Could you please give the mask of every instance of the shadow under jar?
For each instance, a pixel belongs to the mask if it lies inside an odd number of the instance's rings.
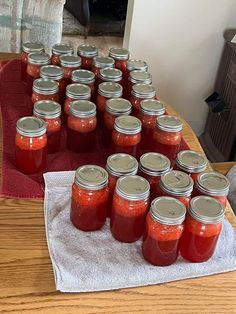
[[[72,70],[73,71],[79,69],[80,69],[81,63],[81,59],[79,56],[67,55],[62,55],[64,56],[60,56],[60,64],[63,69],[63,73],[65,84],[66,86],[71,83]]]
[[[105,222],[107,213],[107,205],[109,192],[107,184],[108,184],[108,175],[105,169],[95,165],[87,165],[79,167],[76,171],[75,176],[75,180],[72,186],[72,196],[70,217],[71,221],[75,227],[83,231],[93,231],[98,230],[102,228]]]
[[[95,84],[95,74],[91,71],[83,69],[78,69],[80,70],[76,70],[72,71],[72,75],[71,77],[72,83],[76,83],[86,85],[90,88],[91,92],[91,100],[94,101],[95,89],[94,82]]]
[[[153,265],[158,266],[167,266],[173,264],[177,259],[179,251],[179,245],[180,239],[183,233],[184,227],[183,223],[185,219],[186,211],[185,207],[182,203],[175,199],[171,197],[159,197],[152,201],[150,210],[147,215],[146,220],[143,240],[142,249],[144,259]]]
[[[91,69],[93,65],[93,58],[97,56],[98,54],[98,50],[96,46],[85,44],[83,44],[78,47],[77,53],[81,58],[81,67],[82,69],[91,70]]]
[[[126,176],[119,178],[116,184],[115,192],[113,198],[112,209],[111,213],[110,226],[111,232],[114,238],[119,241],[129,243],[136,241],[142,236],[147,212],[149,207],[149,193],[150,187],[148,181],[140,176],[135,175],[133,176]]]
[[[67,130],[67,146],[69,150],[79,153],[91,152],[94,149],[96,137],[96,127],[97,123],[96,114],[96,108],[95,104],[89,101],[85,100],[79,100],[71,103],[71,105],[68,119]]]
[[[126,86],[126,95],[129,100],[131,98],[131,94],[132,86],[136,84],[152,84],[152,79],[151,74],[145,71],[135,70],[130,72],[130,77],[129,75],[128,80]]]
[[[119,69],[123,73],[127,72],[126,71],[128,61],[129,57],[129,52],[127,49],[123,48],[122,48],[113,47],[109,49],[109,56],[113,58],[115,61],[115,68]]]
[[[44,170],[46,166],[47,154],[47,144],[46,127],[46,123],[42,120],[38,118],[34,117],[23,117],[17,121],[16,128],[15,146],[16,150],[15,152],[16,160],[16,165],[18,169],[22,172],[26,174],[33,174]]]
[[[131,95],[130,101],[132,105],[132,115],[137,116],[139,116],[138,115],[140,108],[140,104],[142,100],[147,99],[155,99],[156,97],[156,92],[153,86],[148,84],[136,84],[132,86]]]
[[[190,203],[190,206],[186,221],[185,222],[185,228],[180,243],[180,253],[182,257],[190,262],[204,262],[210,259],[214,253],[220,233],[222,229],[222,224],[224,216],[224,208],[222,204],[217,200],[211,197],[203,196],[199,196],[193,198]]]
[[[33,112],[34,116],[40,118],[46,122],[47,133],[47,152],[50,153],[55,153],[59,151],[60,150],[61,130],[61,107],[59,103],[53,101],[47,100],[43,100],[35,103]]]
[[[52,51],[51,62],[53,65],[60,65],[60,56],[65,55],[69,55],[73,54],[73,47],[67,44],[59,43],[57,44],[56,44],[52,47]]]
[[[43,100],[50,100],[58,102],[59,100],[59,90],[58,83],[52,80],[44,79],[40,78],[35,80],[34,80],[33,84],[32,95],[31,99],[33,104],[38,101]]]

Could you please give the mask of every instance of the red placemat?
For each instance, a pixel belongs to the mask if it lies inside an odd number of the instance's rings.
[[[20,78],[20,60],[12,60],[0,62],[0,91],[1,119],[2,129],[1,136],[3,140],[2,165],[2,179],[0,192],[2,196],[22,198],[42,198],[44,195],[44,185],[42,173],[31,175],[26,175],[17,170],[15,163],[15,145],[16,121],[21,117],[32,114],[32,104],[30,98],[26,93],[26,89]],[[93,153],[79,154],[74,153],[65,149],[65,131],[63,131],[61,151],[57,153],[48,155],[47,166],[45,172],[54,171],[62,171],[73,170],[84,164],[96,164],[101,166],[105,166],[107,151],[101,147],[101,135],[98,134],[95,148]],[[181,150],[189,148],[185,141],[182,141]]]

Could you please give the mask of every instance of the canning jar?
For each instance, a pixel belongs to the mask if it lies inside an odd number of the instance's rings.
[[[120,116],[115,119],[114,128],[112,132],[112,140],[111,149],[112,153],[126,153],[131,155],[137,158],[139,154],[139,145],[141,141],[141,131],[142,125],[140,120],[135,117],[126,115],[122,115],[124,116]]]
[[[207,172],[200,174],[197,178],[196,187],[195,191],[194,196],[201,195],[205,195],[213,197],[219,200],[222,204],[222,205],[226,206],[227,202],[227,196],[229,192],[229,190],[230,184],[228,179],[223,175],[219,173],[215,172]]]
[[[222,227],[222,223],[224,216],[224,206],[217,200],[211,197],[203,196],[199,196],[193,198],[190,203],[190,207],[185,223],[185,227],[180,243],[180,253],[183,258],[191,262],[204,262],[211,258],[215,250],[217,243]]]
[[[113,198],[112,209],[111,213],[110,226],[111,232],[114,238],[119,241],[129,243],[136,241],[142,236],[145,222],[145,220],[149,205],[149,192],[150,188],[149,184],[147,180],[137,175],[131,176],[125,176],[118,179],[116,185],[115,192]]]
[[[34,80],[33,84],[32,95],[31,99],[33,103],[33,105],[36,101],[45,100],[59,101],[59,95],[58,91],[59,91],[58,83],[53,80],[51,80],[39,78],[39,79]]]
[[[185,173],[181,171],[175,170],[173,170],[161,175],[161,179],[159,185],[158,192],[159,196],[170,196],[175,198],[182,202],[188,210],[191,198],[191,194],[193,189],[193,181],[191,177]]]
[[[81,59],[79,56],[67,55],[64,55],[60,56],[60,65],[62,66],[65,83],[67,85],[71,83],[71,79],[72,71],[79,69],[81,65]]]
[[[165,109],[166,111],[164,104],[159,101],[155,99],[145,99],[147,100],[142,100],[140,103],[140,109],[137,116],[140,119],[142,123],[142,133],[141,150],[144,152],[152,151],[154,146],[153,134],[156,128],[156,118],[164,114],[165,114]]]
[[[33,113],[36,117],[40,118],[46,122],[47,133],[47,152],[50,153],[54,153],[58,152],[60,148],[61,126],[61,108],[60,104],[54,101],[48,100],[41,100],[43,101],[39,101],[35,102],[34,107]]]
[[[143,240],[142,249],[143,256],[145,260],[152,264],[156,266],[165,266],[173,264],[177,259],[179,251],[179,245],[180,239],[183,233],[186,210],[183,204],[177,200],[171,197],[159,197],[152,201],[150,210],[147,215],[146,220]]]
[[[109,192],[108,211],[107,216],[110,217],[112,205],[112,202],[115,189],[116,183],[119,177],[123,176],[132,175],[136,175],[138,170],[138,162],[134,157],[127,154],[117,153],[119,154],[115,154],[111,155],[107,158],[106,169],[108,173],[108,182]]]
[[[31,174],[39,172],[44,170],[46,165],[47,155],[47,144],[46,127],[46,123],[42,120],[38,118],[34,117],[23,117],[17,121],[16,128],[16,134],[15,143],[16,149],[15,153],[16,157],[16,165],[18,169],[22,172],[27,174]]]
[[[78,100],[71,103],[67,125],[67,148],[75,152],[80,153],[88,152],[93,150],[95,144],[96,126],[97,122],[96,115],[96,108],[95,104],[89,101],[85,100]]]
[[[107,204],[109,192],[107,184],[108,184],[108,175],[105,169],[95,165],[85,165],[80,167],[76,171],[75,176],[75,180],[72,186],[72,193],[71,208],[70,217],[71,221],[75,227],[83,231],[94,231],[100,229],[104,224],[106,219],[107,209]]]
[[[52,63],[54,65],[60,65],[60,59],[59,57],[63,55],[68,55],[73,54],[73,47],[67,44],[61,43],[57,43],[59,44],[55,44],[52,48],[51,64]]]
[[[154,144],[153,149],[156,153],[157,152],[161,153],[167,156],[171,161],[173,163],[176,158],[177,154],[179,151],[182,138],[182,132],[183,124],[180,119],[174,116],[164,115],[161,116],[156,119],[156,128],[153,134]]]
[[[98,55],[98,51],[97,47],[92,45],[87,44],[83,44],[78,47],[77,53],[81,58],[81,67],[82,69],[91,70],[91,69],[93,65],[93,58],[97,56]]]
[[[71,77],[72,83],[75,83],[87,85],[91,90],[91,99],[94,99],[95,87],[94,85],[95,81],[95,75],[92,71],[81,69],[77,70],[72,71],[72,75]]]
[[[142,100],[147,99],[154,99],[156,96],[156,92],[153,86],[148,84],[136,84],[132,86],[131,95],[130,101],[132,105],[132,115],[137,116],[140,108],[140,104]]]
[[[113,47],[109,49],[109,56],[112,57],[115,61],[115,68],[116,68],[122,71],[123,74],[126,71],[128,59],[129,59],[129,52],[127,49],[123,48],[122,48]]]
[[[27,80],[27,73],[28,55],[31,53],[39,53],[44,51],[44,45],[40,43],[36,43],[28,42],[27,43],[23,43],[22,47],[21,58],[21,79],[25,84]]]
[[[93,60],[93,65],[91,69],[91,70],[95,75],[95,79],[97,79],[100,72],[100,69],[105,68],[113,68],[115,63],[114,59],[110,57],[95,56]]]
[[[99,83],[108,82],[113,82],[122,84],[122,73],[119,69],[113,68],[103,68],[102,70],[101,68],[99,75],[98,74],[99,81],[98,81]]]
[[[131,95],[132,86],[136,84],[152,84],[152,77],[150,73],[146,72],[147,71],[133,70],[135,71],[131,71],[129,75],[126,87],[127,98],[130,99]]]

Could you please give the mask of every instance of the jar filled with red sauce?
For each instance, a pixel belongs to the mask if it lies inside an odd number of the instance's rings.
[[[177,155],[177,156],[174,169],[183,171],[191,176],[194,182],[195,183],[196,183],[198,175],[206,170],[207,165],[207,161],[205,157],[201,154],[195,151],[189,150],[183,150],[185,151],[180,151]]]
[[[183,204],[177,200],[171,197],[160,197],[153,200],[151,204],[151,207],[146,219],[144,234],[142,248],[143,257],[147,261],[153,265],[158,266],[167,266],[173,264],[177,259],[179,251],[179,242],[184,230],[184,223],[186,212],[186,210]]]
[[[228,179],[223,175],[219,173],[215,172],[208,172],[200,174],[197,178],[196,187],[194,192],[194,196],[203,195],[205,195],[213,197],[217,199],[221,202],[223,206],[227,206],[227,196],[229,192],[229,190],[230,184]]]
[[[115,68],[119,69],[123,73],[127,72],[126,71],[128,61],[129,57],[129,52],[128,50],[124,48],[113,47],[109,49],[109,56],[113,58],[115,61]]]
[[[57,81],[45,79],[40,78],[35,80],[34,79],[33,86],[32,95],[31,99],[33,103],[33,104],[38,101],[43,100],[50,100],[58,102],[59,100],[59,89]]]
[[[147,180],[137,175],[131,176],[125,176],[118,179],[116,185],[115,192],[113,198],[110,225],[111,232],[114,238],[119,241],[129,243],[137,241],[143,234],[146,216],[149,206],[149,192],[150,188],[149,184]]]
[[[76,171],[75,176],[75,180],[72,186],[72,193],[71,208],[70,217],[71,221],[75,227],[83,231],[93,231],[98,230],[103,227],[106,219],[109,192],[108,187],[108,175],[105,169],[95,165],[86,165],[79,167]]]
[[[31,53],[39,53],[44,51],[44,45],[40,43],[36,43],[26,42],[28,43],[23,43],[22,47],[21,60],[21,79],[25,84],[27,80],[27,73],[28,55]]]
[[[161,153],[165,155],[170,159],[173,164],[175,160],[178,152],[179,152],[182,138],[182,132],[183,124],[180,119],[174,116],[164,115],[161,116],[156,119],[156,128],[153,134],[154,145],[153,147],[153,151]]]
[[[139,147],[141,140],[141,132],[142,126],[141,122],[138,118],[131,116],[125,115],[121,115],[123,116],[120,116],[115,119],[114,128],[112,132],[112,140],[111,149],[112,153],[126,153],[131,155],[135,157],[136,159],[139,155]]]
[[[46,122],[47,133],[47,152],[50,153],[55,153],[59,151],[60,149],[61,127],[61,107],[59,103],[53,101],[47,100],[43,100],[35,103],[33,112],[34,116],[40,118]]]
[[[156,197],[158,193],[157,188],[159,186],[160,178],[161,180],[161,175],[171,170],[171,165],[169,159],[165,156],[161,154],[157,153],[149,152],[144,154],[140,157],[139,166],[139,174],[143,177],[147,179],[150,185],[150,198],[151,200],[155,198]]]
[[[93,65],[91,69],[91,70],[95,75],[95,79],[97,79],[100,72],[100,69],[105,68],[114,68],[115,64],[115,63],[114,59],[110,57],[96,56],[93,60]]]
[[[99,83],[108,82],[113,82],[117,83],[122,84],[122,71],[118,70],[120,69],[112,68],[103,68],[105,69],[101,69],[98,78],[99,76]]]
[[[96,114],[96,108],[95,104],[89,101],[85,100],[80,100],[71,102],[71,106],[67,123],[67,146],[69,150],[79,153],[91,152],[94,148],[95,143],[96,127],[97,123]]]
[[[224,207],[218,200],[211,197],[203,196],[194,197],[191,201],[189,211],[185,223],[185,227],[180,243],[180,253],[183,258],[191,262],[204,262],[210,259],[214,253],[220,233],[222,229],[222,224],[224,216]]]
[[[138,118],[141,120],[142,124],[142,133],[141,150],[144,152],[152,151],[154,146],[153,134],[156,128],[156,118],[164,114],[165,114],[166,110],[164,104],[159,101],[155,99],[145,99],[147,100],[142,100],[140,103],[140,109],[138,113]]]
[[[130,72],[130,77],[129,75],[126,88],[127,98],[129,99],[131,98],[131,94],[132,86],[136,84],[152,84],[152,78],[151,74],[145,71],[137,70],[135,70]]]
[[[66,86],[67,85],[71,83],[72,70],[73,71],[81,68],[81,59],[79,56],[67,55],[63,55],[61,56],[60,57],[60,65],[61,65],[63,69],[63,73]]]
[[[132,175],[136,175],[138,170],[138,162],[134,157],[127,154],[117,153],[119,154],[114,154],[108,157],[106,167],[106,169],[108,173],[108,182],[109,192],[108,211],[107,216],[110,217],[113,197],[116,185],[116,183],[119,177],[123,176]]]
[[[175,170],[173,170],[161,175],[161,179],[157,190],[159,195],[157,196],[170,196],[175,198],[182,202],[188,210],[191,198],[191,194],[193,190],[193,181],[191,177],[185,173],[181,171]]]
[[[87,85],[91,90],[91,100],[95,99],[94,98],[95,92],[95,85],[94,87],[95,79],[95,74],[91,71],[83,69],[78,69],[80,70],[76,70],[72,71],[72,75],[71,77],[72,83],[75,83]]]
[[[131,112],[131,104],[128,100],[121,98],[114,98],[106,100],[106,104],[105,111],[103,117],[103,133],[102,140],[105,147],[110,147],[111,143],[111,138],[114,125],[116,117],[123,115],[129,115]]]
[[[97,56],[98,55],[98,51],[97,47],[92,45],[87,44],[83,44],[78,47],[77,53],[81,58],[81,67],[82,69],[91,70],[91,69],[93,65],[93,58]]]
[[[155,99],[156,95],[156,92],[153,86],[148,84],[136,84],[132,86],[131,95],[130,101],[132,105],[132,115],[137,116],[138,116],[141,101],[145,99]]]
[[[47,155],[47,144],[46,127],[46,123],[42,120],[38,118],[34,117],[23,117],[17,121],[16,128],[15,147],[16,149],[15,153],[16,159],[16,165],[18,169],[22,172],[26,174],[31,174],[39,172],[44,170],[46,165]]]
[[[67,44],[61,43],[57,43],[59,44],[56,44],[52,47],[52,51],[51,62],[53,65],[60,65],[60,56],[65,55],[69,55],[73,54],[73,47]]]

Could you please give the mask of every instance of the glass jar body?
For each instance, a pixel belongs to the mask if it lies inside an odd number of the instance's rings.
[[[118,70],[122,71],[123,74],[126,73],[127,66],[128,60],[128,59],[121,60],[115,59],[115,68],[120,69]]]
[[[59,100],[59,95],[58,93],[50,94],[41,94],[34,91],[33,90],[31,99],[33,104],[38,101],[45,100],[49,100],[58,102]]]
[[[62,66],[63,70],[64,79],[65,83],[66,86],[71,83],[71,79],[72,71],[82,68],[79,66],[75,67],[71,67],[67,66],[69,67]]]
[[[157,195],[155,196],[166,196],[173,197],[177,199],[181,202],[183,203],[187,210],[189,207],[189,206],[191,199],[191,194],[184,194],[184,193],[181,195],[175,195],[175,193],[171,194],[173,193],[165,191],[162,188],[161,190],[160,183],[157,187]]]
[[[227,195],[217,195],[209,193],[203,192],[203,191],[199,189],[197,185],[195,185],[193,196],[197,196],[204,195],[209,196],[215,198],[225,207],[226,207],[227,203]]]
[[[97,112],[98,126],[101,127],[102,127],[103,121],[103,115],[105,111],[106,103],[107,100],[111,98],[106,98],[106,97],[99,94],[97,94],[96,102]]]
[[[93,57],[89,57],[81,56],[80,54],[81,60],[81,67],[82,69],[91,70],[91,69],[93,65]]]
[[[21,79],[25,84],[27,81],[27,70],[28,58],[28,54],[30,54],[24,51],[22,51],[21,56]]]
[[[54,65],[60,66],[60,55],[53,53],[52,52],[51,60],[51,64]]]
[[[140,104],[142,100],[146,99],[146,98],[142,98],[132,95],[131,94],[130,101],[132,105],[132,115],[138,117],[139,110],[140,108]],[[151,98],[147,98],[149,99],[154,99],[157,97],[153,97]]]
[[[141,141],[141,133],[133,134],[124,134],[119,132],[113,129],[112,134],[112,138],[111,149],[112,153],[126,153],[131,155],[136,158],[138,158],[140,154],[139,149],[139,145]]]
[[[102,141],[104,146],[106,147],[110,147],[111,143],[111,140],[113,128],[115,122],[115,118],[118,116],[113,115],[110,113],[106,111],[105,110],[103,117],[103,124],[102,128],[103,130],[103,134]]]
[[[146,173],[140,169],[139,171],[140,175],[141,176],[145,178],[149,182],[150,186],[150,200],[152,200],[156,197],[157,197],[159,193],[158,192],[158,187],[160,182],[161,176],[161,175],[154,176]]]
[[[32,91],[33,81],[38,78],[40,77],[40,67],[42,66],[28,63],[27,66],[27,91],[28,95],[32,96]]]
[[[116,183],[119,177],[113,175],[109,173],[108,174],[108,186],[109,190],[108,207],[107,216],[110,217],[112,208],[112,204],[114,192],[115,191]]]
[[[68,117],[70,109],[70,103],[77,100],[81,100],[82,99],[75,98],[71,98],[68,96],[66,96],[64,104],[64,114],[65,122],[67,122]],[[88,99],[83,98],[83,100],[90,100],[90,97],[86,98]]]
[[[44,119],[46,123],[47,127],[47,152],[50,153],[55,153],[59,151],[60,150],[61,132],[61,126],[62,126],[60,117],[56,118],[48,119]]]
[[[178,167],[177,163],[176,165],[175,163],[174,170],[179,170],[184,172],[188,174],[193,180],[195,184],[197,181],[197,179],[198,175],[199,175],[203,172],[189,172],[186,170],[182,168]]]

